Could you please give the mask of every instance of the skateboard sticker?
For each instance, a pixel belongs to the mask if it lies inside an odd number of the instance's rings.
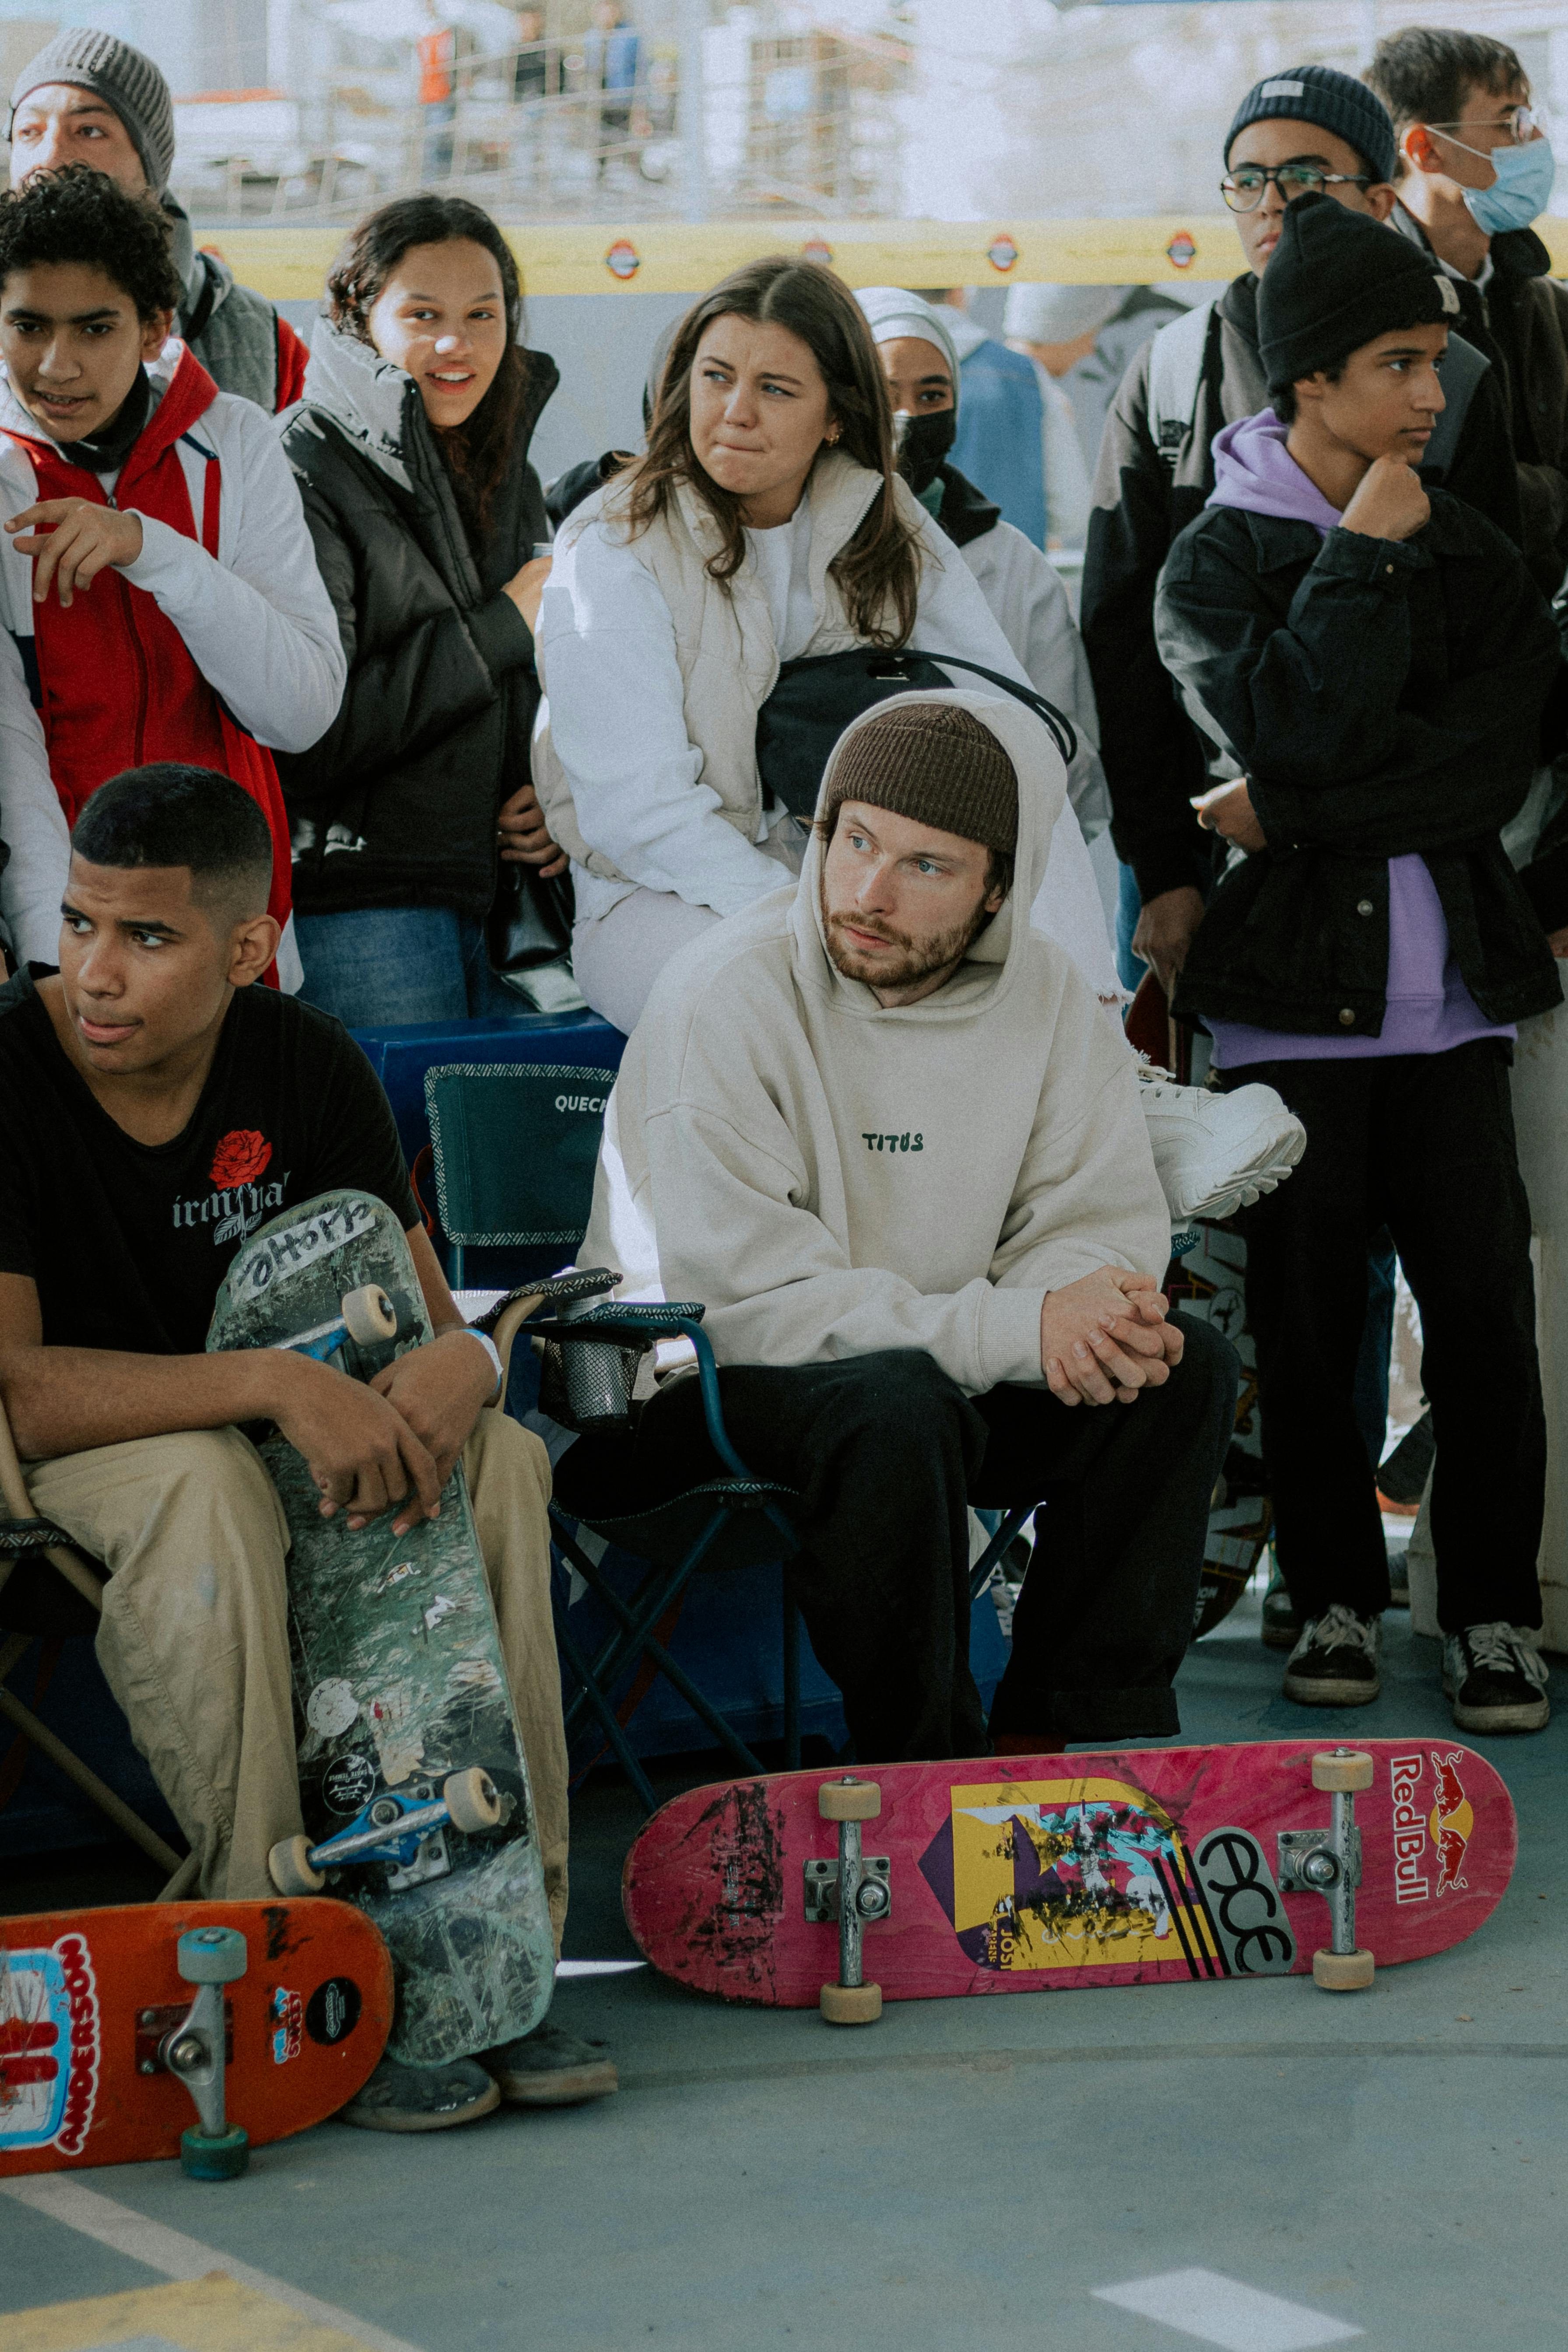
[[[376,1781],[376,1770],[369,1757],[351,1751],[336,1759],[323,1775],[321,1786],[323,1800],[334,1811],[346,1815],[357,1813],[374,1792]]]
[[[365,1198],[351,1196],[291,1226],[256,1236],[251,1245],[254,1253],[243,1271],[247,1293],[258,1296],[283,1282],[376,1222],[375,1205]]]
[[[1205,1833],[1194,1852],[1195,1875],[1226,1958],[1226,1973],[1237,1976],[1288,1974],[1293,1970],[1297,1948],[1278,1886],[1262,1846],[1250,1832],[1226,1825]]]
[[[305,1709],[308,1724],[323,1738],[338,1736],[350,1728],[359,1714],[359,1703],[350,1684],[345,1680],[334,1677],[321,1680],[310,1694]]]
[[[281,2064],[299,2056],[302,2044],[303,2003],[298,1991],[278,1986],[271,1995],[270,2014],[273,2022],[272,2053],[274,2063]]]
[[[91,2124],[97,2097],[100,2047],[100,2009],[95,1975],[86,1938],[72,1932],[45,1949],[0,1951],[0,2151],[54,2145],[68,2156],[80,2155]]]
[[[316,2042],[330,2046],[344,2039],[358,2023],[363,2005],[360,1989],[351,1978],[338,1977],[325,1980],[312,1994],[304,2012],[306,2029]]]
[[[982,1969],[1033,1972],[1184,1962],[1193,1977],[1224,1975],[1228,1968],[1178,1830],[1152,1799],[1127,1783],[1089,1779],[952,1788],[950,1817],[921,1857],[921,1870],[952,1921],[962,1950]]]
[[[1436,1895],[1468,1890],[1463,1872],[1466,1855],[1475,1825],[1474,1810],[1467,1795],[1459,1769],[1464,1751],[1457,1748],[1445,1753],[1431,1749],[1394,1756],[1390,1763],[1394,1812],[1394,1894],[1400,1905],[1429,1900],[1435,1889],[1429,1868],[1436,1858]]]

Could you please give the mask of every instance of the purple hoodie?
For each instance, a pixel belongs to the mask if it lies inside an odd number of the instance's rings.
[[[1417,853],[1389,858],[1387,1004],[1380,1035],[1344,1038],[1287,1033],[1210,1019],[1215,1066],[1234,1068],[1260,1060],[1365,1058],[1443,1052],[1480,1036],[1515,1037],[1513,1025],[1488,1024],[1470,996],[1451,954],[1441,902],[1425,861]],[[1217,483],[1207,503],[1310,523],[1325,535],[1342,518],[1288,451],[1288,429],[1270,409],[1223,428],[1213,442]]]

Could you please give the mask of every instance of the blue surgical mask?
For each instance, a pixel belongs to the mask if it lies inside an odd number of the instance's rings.
[[[1546,209],[1554,184],[1555,159],[1552,143],[1542,136],[1523,145],[1502,146],[1491,151],[1489,158],[1498,174],[1494,184],[1485,189],[1464,191],[1464,201],[1478,226],[1489,236],[1527,227]]]

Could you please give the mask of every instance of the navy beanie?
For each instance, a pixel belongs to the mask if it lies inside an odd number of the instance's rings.
[[[1285,118],[1310,122],[1340,137],[1363,159],[1375,183],[1394,181],[1397,143],[1392,121],[1382,100],[1360,80],[1334,68],[1310,63],[1268,76],[1255,85],[1243,100],[1226,135],[1225,160],[1227,170],[1231,148],[1241,131],[1260,119]]]
[[[1372,218],[1316,192],[1298,198],[1286,207],[1278,243],[1259,282],[1257,302],[1259,348],[1267,382],[1272,391],[1342,362],[1349,354],[1387,331],[1421,324],[1454,324],[1460,308],[1456,287],[1426,248]]]

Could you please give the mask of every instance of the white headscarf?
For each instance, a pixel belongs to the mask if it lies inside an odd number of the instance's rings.
[[[1064,284],[1019,284],[1009,289],[1006,299],[1004,330],[1005,337],[1020,341],[1046,343],[1069,342],[1109,323],[1131,289],[1125,286]]]
[[[957,349],[941,310],[914,294],[896,287],[879,286],[857,289],[856,299],[868,320],[876,344],[904,337],[925,340],[942,352],[951,373],[956,408],[960,392],[960,365]]]

